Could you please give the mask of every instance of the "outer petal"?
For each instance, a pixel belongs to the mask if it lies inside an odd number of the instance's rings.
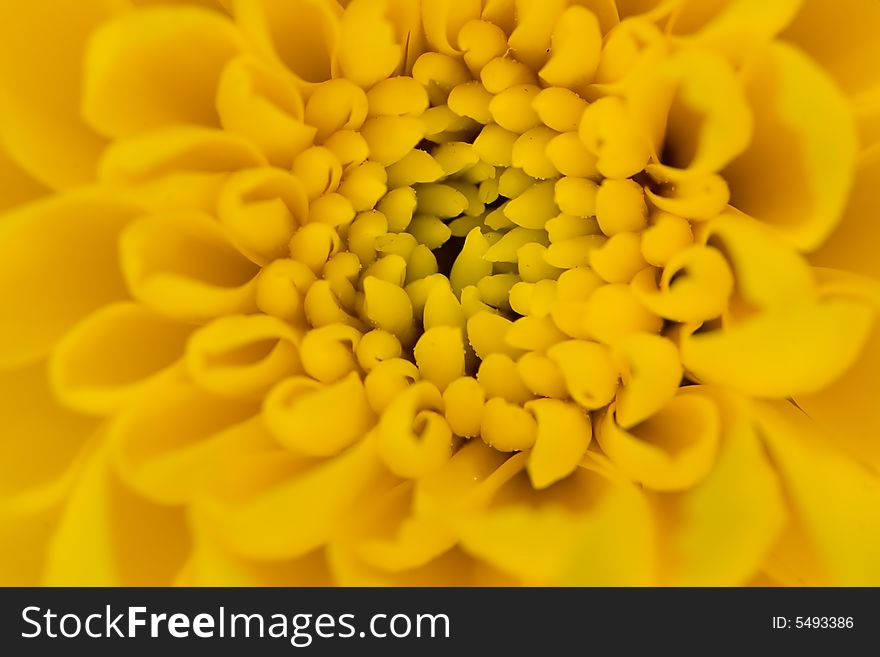
[[[14,159],[0,140],[0,212],[7,209],[47,194],[47,188],[24,170]]]
[[[126,296],[118,265],[116,243],[121,230],[139,210],[125,202],[98,192],[85,192],[57,197],[24,207],[0,218],[0,319],[0,368],[23,364],[45,355],[57,340],[75,323],[96,308]]]
[[[50,392],[45,375],[45,362],[22,369],[0,373],[0,585],[37,585],[41,580],[47,546],[58,519],[63,501],[93,441],[89,440],[95,429],[95,422],[68,412],[57,405]]]
[[[217,85],[223,66],[239,49],[240,38],[231,22],[218,14],[191,7],[147,9],[129,14],[102,25],[93,35],[86,55],[83,107],[84,118],[98,131],[111,138],[123,137],[161,126],[177,123],[193,123],[212,126],[219,124],[214,102]]]
[[[793,47],[777,43],[769,47],[748,64],[746,71],[746,90],[755,120],[754,136],[747,150],[727,167],[723,174],[731,188],[731,205],[779,230],[793,246],[805,251],[814,250],[826,239],[840,219],[852,181],[857,151],[857,140],[853,119],[845,100],[830,78],[804,55]]]
[[[230,451],[229,457],[215,466],[211,487],[195,503],[196,516],[219,542],[238,555],[258,559],[283,559],[301,556],[324,544],[338,528],[338,524],[357,499],[382,486],[387,477],[370,440],[362,441],[339,456],[326,460],[319,460],[294,456],[277,448],[269,436],[253,439],[249,448]],[[280,517],[288,520],[279,524]]]
[[[791,405],[784,402],[757,402],[754,406],[756,418],[768,449],[780,476],[796,517],[810,543],[814,547],[833,585],[868,586],[880,584],[880,561],[876,558],[880,550],[880,475],[860,466],[820,433],[810,420]]]
[[[90,130],[80,118],[81,63],[86,41],[95,26],[112,16],[123,4],[117,0],[36,0],[24,3],[13,0],[3,0],[0,4],[0,76],[0,130],[11,154],[33,176],[49,187],[64,188],[92,180],[98,156],[105,142]]]
[[[79,324],[63,339],[53,354],[50,365],[53,387],[60,400],[78,411],[89,414],[109,414],[131,399],[149,381],[167,369],[182,356],[185,340],[192,330],[191,326],[166,319],[144,307],[133,303],[119,303],[101,309]]]
[[[681,346],[682,363],[702,382],[723,385],[751,395],[780,398],[817,391],[831,383],[854,363],[871,330],[873,315],[871,308],[862,302],[849,299],[830,299],[798,303],[757,313],[723,329],[683,336]]]
[[[880,137],[880,76],[874,63],[880,59],[880,42],[877,38],[877,32],[880,27],[880,5],[870,2],[853,2],[843,5],[833,0],[810,0],[804,3],[794,20],[780,36],[792,41],[806,52],[833,76],[835,80],[849,97],[858,117],[863,138],[866,145]]]
[[[880,260],[877,256],[877,244],[880,244],[880,221],[877,221],[877,209],[880,205],[880,143],[861,153],[852,191],[850,195],[840,224],[818,251],[810,255],[810,261],[817,265],[855,272],[880,280]]]
[[[334,67],[339,28],[338,19],[341,9],[335,1],[323,0],[233,0],[236,21],[246,35],[260,52],[271,56],[282,63],[306,86],[330,79]]]
[[[179,570],[188,550],[189,538],[182,509],[156,506],[131,492],[117,478],[111,467],[107,447],[95,452],[85,466],[69,497],[58,528],[49,550],[45,578],[46,585],[75,586],[101,586],[170,584],[175,573]]]
[[[113,447],[113,456],[120,475],[127,485],[144,497],[161,504],[179,504],[189,501],[212,470],[216,458],[229,444],[238,445],[252,435],[256,423],[242,424],[257,413],[258,403],[254,401],[223,398],[200,390],[188,383],[174,382],[157,384],[142,392],[137,401],[116,418],[108,431],[108,439]]]
[[[653,583],[655,563],[653,523],[645,499],[639,490],[613,473],[604,460],[589,453],[582,467],[569,477],[544,491],[534,491],[524,475],[520,475],[505,486],[485,513],[473,515],[462,527],[462,546],[470,553],[498,568],[531,584],[595,585],[644,585]]]
[[[745,406],[730,396],[711,389],[702,389],[717,402],[722,418],[722,436],[716,463],[707,478],[693,489],[672,495],[657,496],[658,505],[663,521],[661,536],[668,538],[664,574],[667,583],[686,586],[721,585],[742,585],[758,572],[765,556],[783,529],[786,511],[782,493],[771,464],[764,453]]]

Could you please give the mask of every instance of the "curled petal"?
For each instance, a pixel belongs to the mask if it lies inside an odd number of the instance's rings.
[[[589,417],[583,409],[573,403],[550,399],[540,399],[527,402],[525,408],[535,416],[537,429],[534,446],[529,454],[527,469],[532,485],[539,491],[570,475],[577,468],[585,453],[592,437],[592,431]]]
[[[120,303],[107,306],[88,317],[67,334],[54,350],[50,363],[52,385],[62,403],[83,413],[103,415],[113,413],[144,390],[144,386],[168,369],[180,359],[192,327],[166,318],[142,306],[132,303]]]
[[[84,117],[97,130],[108,137],[119,138],[175,123],[192,123],[214,127],[219,123],[214,101],[218,82],[224,65],[241,47],[240,38],[229,20],[217,13],[190,7],[146,8],[105,23],[94,33],[86,55],[83,106]]]
[[[224,173],[265,164],[265,158],[250,141],[232,133],[193,126],[172,126],[148,133],[116,141],[104,151],[99,166],[99,179],[112,184],[133,183],[146,181],[175,173]]]
[[[694,586],[721,586],[742,585],[751,579],[763,566],[771,548],[778,540],[785,524],[787,514],[786,501],[772,463],[765,454],[747,408],[742,402],[715,390],[702,390],[716,402],[722,418],[722,435],[716,462],[708,476],[693,488],[681,492],[657,496],[664,536],[668,539],[667,582],[675,585]]]
[[[658,286],[654,269],[648,268],[637,274],[632,284],[632,288],[637,297],[645,306],[658,315],[675,321],[684,322],[702,321],[720,316],[725,310],[734,287],[734,278],[729,266],[719,251],[713,247],[692,246],[678,253],[670,259],[663,271]]]
[[[250,396],[260,394],[285,377],[301,372],[302,368],[298,347],[301,336],[284,322],[274,317],[263,315],[221,317],[196,331],[188,341],[184,363],[191,378],[199,386],[218,395],[235,396]]]
[[[261,53],[269,55],[284,65],[298,80],[304,88],[312,88],[314,84],[330,79],[334,66],[333,57],[339,40],[339,15],[341,11],[337,4],[318,0],[298,0],[292,3],[285,0],[234,0],[234,11],[236,21],[244,33]]]
[[[746,94],[756,120],[753,139],[746,150],[722,172],[730,184],[732,205],[750,215],[773,226],[796,248],[803,251],[814,251],[828,236],[839,222],[852,182],[857,152],[857,137],[850,109],[830,78],[803,54],[791,46],[776,43],[766,49],[761,57],[750,63],[747,75]],[[811,89],[811,112],[803,112],[802,89]]]
[[[683,365],[703,382],[724,385],[752,395],[779,398],[818,391],[836,379],[855,362],[870,333],[873,317],[873,310],[861,302],[845,299],[831,299],[822,301],[806,302],[758,313],[723,329],[682,336],[681,351]]]
[[[307,123],[317,129],[316,142],[322,143],[338,130],[359,130],[363,124],[368,112],[368,103],[366,95],[362,89],[344,78],[335,78],[315,86],[305,106],[305,118]]]
[[[294,81],[272,66],[252,56],[244,55],[231,60],[224,69],[218,84],[216,99],[217,114],[224,129],[242,135],[257,145],[271,164],[287,168],[297,154],[310,145],[316,133],[316,128],[305,124],[303,99]]]
[[[616,421],[623,429],[628,429],[646,420],[666,405],[677,394],[683,371],[677,349],[668,339],[653,334],[635,333],[621,339],[615,346],[615,355],[623,362],[622,388],[617,392],[616,407]]]
[[[290,240],[297,227],[306,221],[308,207],[304,191],[298,180],[280,169],[266,168],[240,171],[232,175],[223,186],[218,199],[218,218],[229,230],[231,237],[241,249],[262,265],[282,257],[288,249]]]
[[[440,467],[450,459],[452,448],[452,432],[442,413],[443,404],[440,392],[431,382],[419,381],[398,395],[384,411],[376,432],[376,443],[378,452],[385,464],[400,477],[417,478]]]
[[[410,361],[402,358],[391,358],[380,363],[369,372],[364,381],[365,388],[370,405],[376,413],[383,413],[388,406],[406,389],[414,382],[419,380],[420,376],[417,366]]]
[[[540,71],[539,75],[549,86],[566,88],[576,91],[581,91],[592,82],[599,62],[602,40],[599,23],[594,13],[584,7],[574,6],[564,10],[558,18],[552,33],[550,58]]]
[[[154,385],[113,420],[107,439],[112,447],[114,460],[122,479],[140,495],[161,504],[180,504],[190,500],[212,467],[219,450],[235,439],[236,433],[226,429],[255,416],[260,408],[255,400],[232,399],[204,391],[189,383],[167,380]]]
[[[459,52],[458,36],[462,28],[468,21],[480,19],[481,5],[480,0],[423,0],[421,4],[422,10],[422,19],[425,35],[429,44],[439,52],[448,55],[455,55]]]
[[[680,490],[690,488],[705,478],[714,464],[719,443],[720,421],[716,406],[710,399],[702,395],[683,391],[647,420],[626,431],[617,424],[613,407],[606,413],[597,429],[597,439],[604,453],[630,478],[654,490]]]
[[[397,69],[403,55],[403,48],[397,43],[394,27],[384,14],[389,11],[388,0],[353,0],[346,8],[340,20],[339,45],[337,55],[341,71],[346,78],[366,88],[386,78]]]
[[[270,433],[282,444],[293,451],[307,455],[324,457],[337,455],[349,446],[362,438],[375,422],[375,417],[368,403],[363,383],[357,373],[352,373],[339,381],[324,385],[306,377],[295,377],[278,384],[269,394],[265,401],[262,416]]]
[[[618,386],[618,374],[609,349],[605,346],[598,343],[582,340],[572,340],[556,344],[547,350],[547,355],[560,369],[565,380],[570,396],[583,407],[591,410],[603,407],[613,399]]]
[[[120,243],[121,268],[129,288],[134,296],[156,310],[169,316],[185,319],[202,319],[252,310],[254,306],[254,291],[257,268],[235,249],[222,229],[212,218],[195,213],[175,215],[169,214],[146,217],[133,224],[123,233]]]

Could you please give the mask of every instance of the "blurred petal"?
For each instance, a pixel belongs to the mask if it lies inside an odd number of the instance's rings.
[[[86,42],[93,28],[116,13],[124,4],[115,0],[36,0],[24,3],[13,0],[3,0],[0,4],[0,66],[0,131],[11,155],[36,179],[51,188],[67,188],[93,180],[98,156],[105,141],[90,130],[80,117],[81,65]]]
[[[255,431],[254,423],[242,424],[257,413],[259,406],[256,401],[224,398],[203,391],[188,383],[169,382],[155,385],[141,394],[137,401],[116,417],[108,433],[108,440],[113,446],[113,455],[121,478],[141,495],[161,504],[179,504],[189,501],[214,466],[215,458],[228,444],[239,444]]]
[[[754,136],[746,151],[726,168],[724,174],[731,189],[731,205],[779,230],[789,243],[803,251],[813,251],[827,238],[839,221],[852,182],[857,151],[857,140],[852,116],[844,98],[828,75],[794,47],[777,43],[767,48],[746,67],[746,93],[755,118]]]
[[[865,146],[880,137],[876,124],[880,116],[880,77],[872,63],[880,59],[880,43],[876,37],[880,19],[880,6],[872,2],[851,2],[844,5],[834,0],[809,0],[804,3],[793,21],[781,35],[801,48],[813,59],[833,76],[836,82],[849,97],[858,114]]]
[[[880,561],[876,558],[880,550],[880,475],[858,464],[824,436],[809,419],[792,405],[784,402],[755,402],[754,407],[757,421],[771,458],[777,469],[793,511],[831,579],[832,584],[847,586],[875,586],[880,584]]]
[[[144,385],[182,357],[184,344],[193,327],[166,319],[144,307],[134,303],[118,303],[101,309],[79,324],[64,337],[52,355],[50,369],[53,387],[61,402],[83,413],[103,415],[113,413],[143,389]]]
[[[47,194],[48,189],[28,173],[15,161],[2,142],[2,135],[0,135],[0,212]]]
[[[782,398],[820,390],[842,375],[856,360],[870,333],[873,320],[873,310],[863,302],[847,299],[830,299],[817,301],[802,302],[754,314],[728,327],[683,336],[681,344],[682,362],[701,382],[722,385],[754,396]]]
[[[279,449],[268,436],[256,436],[248,448],[239,448],[213,468],[212,486],[196,500],[194,510],[212,536],[236,554],[257,559],[285,559],[301,556],[324,544],[338,528],[338,524],[357,499],[382,486],[387,477],[370,440],[361,441],[339,456],[326,461],[296,456]],[[278,518],[286,518],[288,522],[278,523]]]
[[[121,231],[139,210],[128,203],[103,193],[90,191],[56,197],[20,208],[0,218],[0,314],[0,367],[12,367],[30,362],[47,354],[56,341],[81,318],[108,302],[125,298],[126,294],[119,271],[116,244]]]
[[[876,245],[880,243],[880,223],[876,219],[877,208],[880,207],[880,143],[861,154],[859,160],[853,187],[840,223],[821,248],[810,256],[810,261],[817,265],[855,272],[880,280],[880,258],[878,258]]]
[[[246,36],[260,52],[271,56],[285,65],[306,87],[330,79],[335,65],[334,58],[338,41],[340,7],[337,3],[326,0],[233,0],[235,19]]]
[[[219,124],[214,102],[217,85],[223,65],[239,50],[239,38],[231,22],[218,14],[191,7],[149,9],[128,14],[103,24],[95,32],[89,44],[85,64],[83,116],[99,132],[111,138],[123,137],[174,123],[193,123],[211,126]]]
[[[703,389],[715,401],[722,415],[722,434],[716,463],[705,480],[690,490],[657,497],[662,520],[661,536],[666,540],[665,579],[668,584],[687,586],[719,586],[742,585],[758,572],[765,557],[784,527],[786,514],[785,503],[771,463],[763,451],[744,404],[716,390]]]
[[[609,583],[639,585],[649,584],[654,578],[654,530],[648,505],[640,490],[613,473],[600,457],[587,456],[582,467],[569,477],[542,491],[535,491],[522,473],[501,489],[488,509],[465,520],[462,527],[462,546],[466,551],[529,584],[603,585]]]
[[[190,545],[183,509],[155,505],[134,494],[119,481],[111,467],[108,451],[105,446],[91,456],[70,493],[57,530],[50,544],[44,582],[50,586],[137,586],[170,584],[185,558]]]

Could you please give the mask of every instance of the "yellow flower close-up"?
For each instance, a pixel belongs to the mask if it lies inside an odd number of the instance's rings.
[[[733,586],[880,585],[880,1],[838,0],[0,0],[0,583],[10,585]]]

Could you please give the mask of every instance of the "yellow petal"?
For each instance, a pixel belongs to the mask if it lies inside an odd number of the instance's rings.
[[[597,428],[597,439],[604,453],[631,479],[655,490],[680,490],[689,488],[706,478],[714,464],[719,444],[720,424],[719,413],[713,401],[688,389],[684,389],[651,417],[627,431],[618,426],[612,410],[608,411]]]
[[[239,37],[231,21],[217,13],[189,7],[165,7],[133,12],[103,24],[93,34],[86,54],[83,99],[83,116],[99,133],[112,138],[124,137],[173,123],[192,123],[214,127],[219,123],[214,101],[221,72],[225,64],[240,49]]]
[[[384,411],[376,432],[376,447],[379,454],[390,470],[399,476],[407,478],[419,477],[440,467],[450,458],[452,450],[452,432],[442,413],[442,397],[437,387],[427,381],[419,381],[398,395]]]
[[[270,433],[283,445],[293,451],[310,456],[335,456],[354,443],[360,441],[375,423],[375,416],[369,405],[364,386],[357,372],[353,372],[340,381],[323,385],[305,377],[293,377],[278,384],[265,399],[263,407],[263,419]]]
[[[219,542],[234,553],[256,559],[284,559],[302,556],[323,545],[338,528],[341,520],[357,500],[386,486],[387,473],[376,454],[374,445],[368,440],[356,444],[335,458],[324,460],[307,459],[273,447],[267,438],[252,441],[250,448],[233,450],[214,470],[213,484],[193,507],[196,517]],[[279,523],[278,518],[287,518],[289,522]]]
[[[116,141],[104,151],[99,166],[99,177],[104,181],[114,184],[140,182],[174,173],[195,172],[206,173],[235,171],[240,169],[264,165],[266,160],[253,143],[234,133],[192,126],[172,126],[143,135]]]
[[[219,80],[216,97],[216,110],[223,128],[246,137],[256,144],[272,164],[284,168],[289,168],[294,157],[311,144],[317,132],[316,128],[304,123],[304,103],[295,81],[286,75],[284,70],[273,66],[251,55],[244,55],[231,60],[224,69]]]
[[[876,380],[880,359],[880,323],[875,321],[867,341],[853,364],[839,379],[811,394],[798,394],[795,399],[799,407],[830,437],[834,438],[837,444],[862,462],[880,472],[880,443],[877,439],[880,434],[880,410],[873,400],[876,395]]]
[[[837,378],[853,364],[870,333],[873,316],[871,309],[860,302],[843,299],[833,299],[824,301],[806,302],[758,313],[726,328],[683,337],[681,345],[682,364],[703,382],[727,386],[751,395],[782,398],[820,390]]]
[[[538,76],[551,86],[567,88],[576,91],[581,91],[592,82],[599,61],[602,39],[599,23],[594,13],[583,7],[573,6],[564,10],[559,17],[553,29],[551,40],[551,51],[550,58],[540,71]]]
[[[231,237],[241,250],[262,265],[286,255],[290,240],[296,228],[306,222],[308,206],[304,190],[296,178],[279,169],[264,168],[239,171],[225,181],[217,202],[218,219],[229,229]]]
[[[3,144],[0,136],[0,212],[46,195],[48,189],[23,169],[14,159]]]
[[[131,225],[122,236],[120,244],[121,266],[129,287],[135,297],[163,314],[189,320],[249,311],[254,307],[254,278],[257,272],[256,266],[245,258],[230,242],[222,227],[209,216],[194,214],[169,214],[146,217]]]
[[[468,21],[480,19],[481,0],[424,0],[421,4],[422,10],[422,19],[425,35],[429,44],[435,48],[438,52],[449,55],[454,55],[458,53],[458,35],[462,28]]]
[[[749,65],[746,81],[746,93],[755,118],[754,136],[747,150],[727,167],[723,174],[730,185],[732,205],[750,215],[773,226],[797,249],[807,251],[814,250],[828,237],[840,219],[852,181],[857,151],[857,139],[851,113],[843,97],[827,74],[792,46],[775,44]],[[803,92],[809,89],[810,111],[805,113]]]
[[[734,285],[734,278],[729,266],[720,251],[712,247],[695,245],[680,251],[669,260],[661,275],[658,286],[656,280],[656,272],[651,268],[644,269],[634,277],[631,288],[638,299],[651,311],[662,317],[681,322],[703,321],[720,316],[726,310]]]
[[[535,444],[530,453],[527,465],[527,471],[533,486],[539,490],[545,488],[570,475],[576,469],[588,447],[592,434],[590,420],[586,412],[575,404],[549,399],[540,399],[525,403],[525,408],[535,415],[537,426]]]
[[[178,575],[175,585],[207,587],[300,586],[331,586],[332,582],[324,554],[322,550],[316,550],[298,558],[286,560],[268,560],[246,559],[234,554],[208,537],[200,537],[199,535],[183,569],[183,573]]]
[[[47,492],[63,483],[76,468],[77,460],[96,428],[96,421],[66,410],[56,402],[50,387],[44,361],[26,367],[0,372],[0,451],[0,508],[5,513],[17,507],[45,506]],[[50,495],[51,501],[60,502],[60,495]]]
[[[880,224],[873,220],[875,209],[880,201],[880,145],[879,143],[861,153],[852,189],[841,222],[819,250],[810,255],[810,261],[815,264],[854,272],[880,279],[880,260],[876,256],[876,250],[874,246],[880,238]]]
[[[95,452],[85,467],[70,495],[49,549],[44,583],[51,586],[142,586],[164,584],[169,585],[185,559],[189,546],[189,536],[182,509],[155,505],[132,492],[118,479],[111,466],[107,448]]]
[[[880,479],[875,471],[867,470],[852,460],[822,434],[810,420],[791,405],[784,402],[757,402],[755,406],[756,417],[796,517],[814,548],[833,585],[870,586],[880,583],[880,566],[876,558],[880,545]]]
[[[330,79],[334,67],[333,58],[339,38],[339,16],[341,9],[337,4],[318,0],[304,0],[294,3],[283,0],[233,0],[235,19],[245,35],[261,53],[270,56],[286,66],[299,80],[304,87]]]
[[[60,3],[49,0],[39,0],[28,4],[4,3],[0,9],[0,41],[3,45],[0,60],[0,92],[4,100],[0,108],[0,131],[11,155],[29,173],[50,188],[68,188],[94,179],[97,159],[105,142],[88,128],[80,116],[81,66],[86,43],[94,27],[113,16],[121,5],[111,0],[87,0],[75,3]]]
[[[686,42],[717,49],[735,61],[741,60],[749,50],[759,47],[778,33],[792,20],[802,4],[804,0],[780,0],[771,4],[758,0],[736,0],[721,2],[707,2],[703,0],[685,0],[673,15],[671,30]]]
[[[0,298],[4,299],[0,313],[0,366],[14,366],[32,361],[46,354],[56,341],[73,325],[92,311],[109,302],[125,298],[126,293],[119,273],[117,243],[120,233],[139,209],[130,204],[102,193],[82,192],[66,196],[59,196],[7,213],[0,222]]]
[[[370,86],[386,78],[396,70],[403,55],[403,48],[397,43],[394,27],[386,17],[389,7],[388,0],[353,0],[346,8],[342,15],[340,23],[340,43],[337,55],[341,71],[346,78],[365,88]]]
[[[141,495],[162,504],[179,504],[190,500],[207,473],[211,471],[216,453],[223,445],[238,438],[235,431],[225,431],[256,415],[259,407],[256,401],[224,398],[201,390],[187,382],[169,381],[154,385],[142,394],[116,418],[109,431],[108,440],[113,446],[113,457],[123,480]]]
[[[299,350],[300,335],[284,322],[274,317],[263,315],[237,316],[232,315],[217,319],[197,330],[187,342],[184,363],[189,376],[199,387],[219,395],[238,397],[247,397],[261,394],[282,379],[302,371]]]
[[[722,417],[722,435],[716,462],[708,477],[692,489],[658,498],[663,519],[664,534],[669,540],[666,580],[670,584],[688,586],[725,586],[742,585],[758,572],[767,554],[784,527],[787,510],[780,486],[771,462],[764,453],[746,407],[732,398],[710,390],[705,390],[716,402]]]
[[[623,367],[622,380],[623,385],[617,394],[616,407],[616,420],[621,427],[630,428],[650,417],[668,403],[677,393],[683,372],[677,349],[670,340],[657,335],[642,333],[633,333],[621,339],[615,346],[615,354],[622,362]]]
[[[877,6],[872,3],[854,3],[843,11],[830,0],[817,0],[804,3],[801,9],[782,34],[783,38],[796,44],[831,74],[844,92],[849,96],[858,116],[864,144],[877,137],[876,123],[880,112],[878,100],[880,86],[875,69],[869,64],[880,55],[874,33],[880,19]]]
[[[116,411],[144,389],[147,384],[168,369],[181,358],[186,340],[192,330],[191,326],[167,319],[140,305],[132,303],[119,303],[104,307],[73,328],[62,340],[53,353],[50,363],[50,371],[53,387],[61,402],[82,413],[104,415]]]
[[[485,513],[471,514],[462,521],[462,545],[468,552],[517,577],[527,584],[584,585],[649,585],[655,578],[654,531],[650,512],[642,493],[630,484],[609,473],[607,467],[596,466],[591,459],[587,465],[556,485],[542,491],[533,491],[527,479],[521,475],[508,483]]]

